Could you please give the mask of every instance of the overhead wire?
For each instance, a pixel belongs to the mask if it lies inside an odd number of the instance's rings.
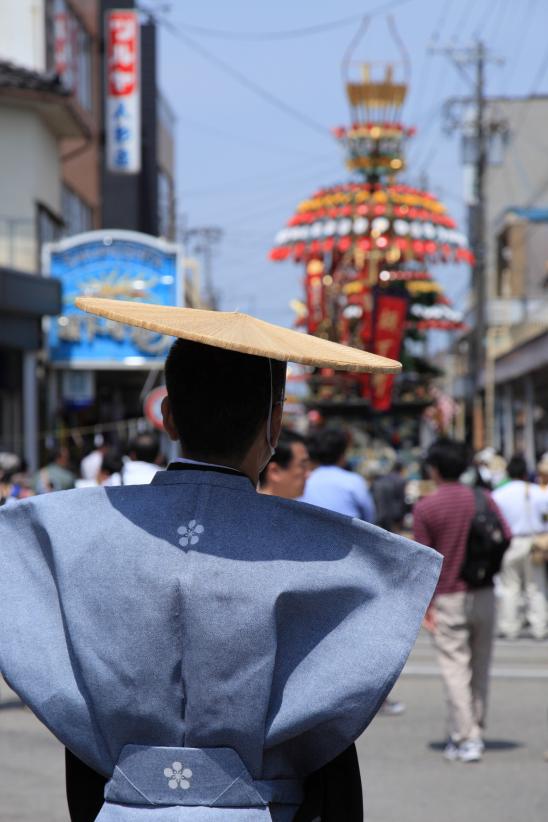
[[[250,217],[264,213],[255,211],[251,212],[250,209],[254,209],[261,208],[263,203],[274,210],[281,208],[287,203],[289,208],[292,202],[298,201],[303,198],[295,194],[294,190],[286,185],[283,192],[278,192],[278,196],[273,197],[271,191],[260,191],[253,193],[242,202],[236,206],[232,205],[230,210],[229,221],[234,218],[239,220],[243,217],[247,218],[248,213]],[[291,178],[291,183],[300,185],[308,183],[316,189],[317,185],[318,174],[323,171],[314,167],[314,170],[310,169],[306,174]],[[224,225],[229,226],[232,223],[224,221]],[[243,212],[243,215],[239,213],[238,205]]]
[[[325,157],[319,158],[311,163],[295,165],[294,163],[287,167],[281,168],[267,175],[251,175],[248,177],[242,177],[229,181],[224,181],[222,184],[211,187],[192,189],[182,189],[181,192],[187,196],[208,196],[212,194],[242,194],[241,186],[248,182],[256,184],[260,183],[281,182],[286,183],[283,176],[291,173],[291,172],[309,169],[311,174],[317,167],[321,173],[324,166],[333,163],[336,158],[333,154],[327,155],[326,153]],[[309,175],[307,172],[306,178],[307,180]]]
[[[478,21],[473,33],[475,38],[479,38],[483,35],[484,39],[487,34],[487,29],[490,24],[492,18],[496,20],[498,17],[498,3],[502,0],[492,0],[492,2],[488,2],[486,12]]]
[[[418,138],[414,141],[410,153],[410,162],[416,163],[416,154],[424,155],[426,147],[429,153],[432,140],[426,143],[426,139],[441,113],[441,99],[443,87],[447,81],[448,73],[441,71],[436,73],[430,72],[426,78],[427,83],[419,82],[416,88],[421,90],[421,101],[435,100],[435,104],[427,109],[424,104],[413,119],[418,128]],[[452,0],[446,0],[441,12],[435,24],[429,39],[429,44],[434,45],[439,42],[445,24],[450,22],[450,13],[452,9]],[[429,48],[425,56],[421,72],[422,76],[433,57],[433,51]],[[425,90],[431,77],[436,77],[437,83],[430,94],[426,94]],[[422,121],[426,121],[426,127],[421,130]]]
[[[329,130],[320,123],[310,116],[295,108],[241,72],[194,40],[178,25],[170,21],[164,16],[143,7],[143,10],[152,16],[169,31],[205,60],[214,65],[264,101],[276,108],[317,133],[330,138]],[[416,0],[391,0],[371,9],[367,15],[361,15],[354,19],[361,19],[365,16],[370,18],[415,1]]]
[[[312,130],[331,140],[329,130],[313,118],[303,113],[275,95],[208,50],[174,25],[169,22],[169,29],[193,51],[231,77],[257,96],[268,103]]]
[[[509,10],[511,11],[514,4],[511,0],[500,0],[501,4],[501,8],[500,13],[496,14],[494,18],[494,25],[492,29],[489,33],[489,41],[493,44],[496,40],[499,33],[502,30],[504,22]]]
[[[464,6],[462,15],[458,18],[457,23],[450,37],[451,43],[456,44],[460,38],[466,23],[470,16],[471,11],[476,4],[476,0],[468,0],[468,3]]]
[[[425,50],[417,83],[412,85],[412,92],[416,88],[416,93],[421,95],[421,100],[423,98],[426,82],[430,75],[426,76],[426,71],[428,66],[432,59],[432,53],[431,48],[439,42],[444,22],[447,20],[454,0],[445,0],[438,19],[434,26]]]
[[[199,131],[211,135],[220,139],[226,139],[236,141],[240,144],[246,144],[252,147],[267,151],[283,154],[292,154],[303,157],[311,157],[310,152],[290,146],[285,146],[260,140],[221,129],[217,126],[197,121],[193,118],[178,115],[177,121],[186,124]]]
[[[537,0],[528,0],[528,5],[525,24],[520,34],[517,45],[511,60],[508,60],[501,77],[501,84],[503,88],[507,89],[511,79],[515,73],[523,52],[527,37],[529,33],[532,21],[535,15],[535,8],[537,4]]]
[[[262,41],[292,39],[318,34],[347,26],[361,20],[366,16],[373,16],[384,13],[413,1],[411,0],[391,0],[377,6],[366,12],[359,13],[323,23],[298,28],[274,31],[235,31],[212,28],[183,22],[177,23],[180,29],[191,32],[199,36],[228,40]]]

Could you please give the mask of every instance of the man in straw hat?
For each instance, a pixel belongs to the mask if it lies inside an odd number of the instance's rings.
[[[438,576],[441,560],[434,551],[351,518],[256,491],[259,474],[271,456],[281,428],[286,361],[373,372],[394,372],[400,367],[394,361],[283,329],[244,315],[86,298],[76,303],[90,313],[177,337],[166,362],[167,397],[162,408],[168,436],[181,442],[183,456],[145,486],[98,488],[59,493],[19,503],[0,515],[0,668],[13,688],[68,749],[68,799],[73,820],[97,819],[101,822],[265,822],[362,819],[362,809],[341,790],[354,741],[367,726],[397,679],[413,644]],[[103,794],[94,810],[92,793],[107,783]]]

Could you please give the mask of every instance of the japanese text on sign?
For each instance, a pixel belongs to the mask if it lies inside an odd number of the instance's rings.
[[[138,173],[141,167],[140,114],[140,92],[139,27],[137,11],[114,10],[107,13],[106,22],[106,67],[107,85],[106,116],[107,164],[109,171],[121,173]]]

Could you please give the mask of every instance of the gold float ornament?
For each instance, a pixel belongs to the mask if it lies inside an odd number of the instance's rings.
[[[402,170],[404,167],[404,162],[399,158],[392,158],[388,156],[370,157],[363,156],[359,157],[354,157],[347,160],[346,165],[351,170],[382,168],[396,170]]]
[[[376,81],[372,79],[371,64],[366,63],[362,65],[362,81],[355,83],[346,83],[346,91],[349,102],[353,110],[353,118],[355,123],[371,121],[378,112],[384,113],[390,110],[399,110],[404,103],[407,92],[407,84],[394,82],[394,68],[390,64],[385,67],[384,79]]]
[[[441,285],[435,281],[422,281],[418,280],[416,281],[410,281],[406,283],[406,288],[412,295],[432,293],[442,293],[443,289]]]
[[[323,273],[324,269],[324,263],[320,260],[313,259],[309,262],[306,269],[308,275],[318,275]]]
[[[397,246],[392,246],[387,250],[386,257],[387,262],[393,264],[399,261],[401,257],[401,251]]]
[[[442,215],[446,214],[446,207],[429,192],[421,192],[402,185],[390,185],[381,190],[367,183],[355,183],[343,187],[319,191],[315,195],[300,202],[297,208],[297,214],[320,210],[369,203],[388,203],[405,208],[416,208]]]
[[[307,307],[306,307],[305,303],[300,300],[296,299],[292,299],[289,304],[290,308],[296,313],[299,318],[306,317],[308,313]]]

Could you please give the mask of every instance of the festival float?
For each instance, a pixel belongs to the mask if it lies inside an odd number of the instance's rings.
[[[384,64],[376,75],[371,64],[361,64],[361,76],[352,80],[352,65],[348,59],[345,68],[347,74],[346,91],[351,113],[351,126],[335,128],[332,134],[344,149],[349,178],[345,183],[321,188],[300,203],[285,227],[277,235],[269,258],[275,262],[291,260],[304,267],[304,299],[293,300],[297,326],[314,335],[365,349],[403,362],[403,372],[400,376],[350,374],[320,369],[307,375],[309,395],[306,403],[323,415],[356,416],[372,420],[391,414],[420,417],[427,407],[437,400],[434,379],[440,372],[422,351],[429,330],[456,330],[464,327],[462,315],[452,305],[430,269],[441,263],[472,263],[467,240],[438,198],[429,192],[407,185],[400,179],[406,170],[405,148],[415,131],[401,123],[401,112],[409,84],[396,81],[394,64]]]

